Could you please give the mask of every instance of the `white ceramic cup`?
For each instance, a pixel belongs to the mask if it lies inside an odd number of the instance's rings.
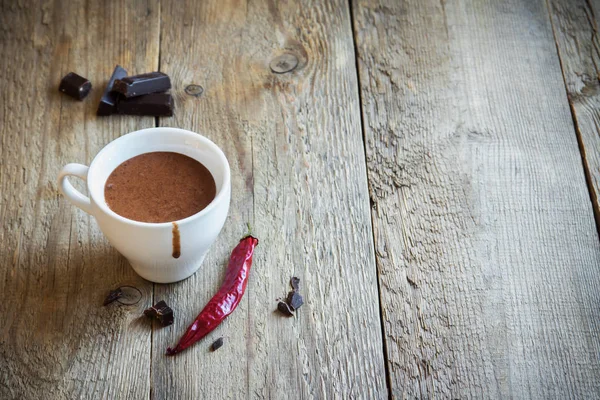
[[[175,282],[187,278],[198,270],[209,248],[216,239],[224,224],[228,213],[231,195],[230,168],[227,159],[219,147],[207,138],[196,133],[176,128],[156,127],[137,131],[124,135],[110,143],[100,151],[88,167],[80,164],[67,164],[60,173],[58,179],[60,192],[72,203],[95,218],[101,230],[115,248],[128,259],[135,271],[142,277],[150,281],[161,283]],[[105,202],[104,191],[105,184],[112,171],[123,162],[137,155],[157,151],[165,151],[181,153],[199,161],[211,172],[216,184],[216,197],[206,208],[191,216],[175,222],[178,226],[180,238],[180,258],[173,258],[173,222],[153,223],[139,222],[122,217],[111,210]],[[74,176],[87,181],[89,198],[74,188],[69,181],[68,176]]]

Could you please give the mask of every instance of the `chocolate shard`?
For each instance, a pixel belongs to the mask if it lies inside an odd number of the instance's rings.
[[[293,311],[295,311],[303,305],[303,298],[298,292],[294,291],[289,292],[286,302],[288,302],[287,303]]]
[[[292,277],[290,281],[290,285],[294,291],[300,290],[299,289],[299,285],[300,279],[296,277]]]
[[[117,110],[119,114],[146,116],[172,116],[174,108],[173,98],[170,94],[160,93],[155,93],[128,99],[121,99],[117,104]]]
[[[169,76],[160,72],[152,72],[123,78],[115,80],[112,90],[120,93],[127,98],[166,91],[171,88],[171,82]]]
[[[223,337],[219,337],[215,342],[213,342],[210,348],[211,351],[213,352],[223,346],[224,342]]]
[[[169,307],[160,310],[157,312],[158,316],[157,317],[160,323],[163,327],[173,324],[174,320],[173,310]]]
[[[150,307],[143,312],[145,316],[146,316],[150,318],[156,318],[157,316],[157,312],[155,308],[154,307]]]
[[[167,326],[172,324],[174,319],[173,310],[167,305],[165,301],[160,301],[152,307],[156,310],[156,317],[159,321],[162,326]]]
[[[117,288],[109,293],[107,297],[105,299],[103,303],[104,306],[106,306],[117,300],[123,296],[123,292],[122,292],[121,288]]]
[[[87,79],[77,74],[70,72],[64,77],[62,79],[59,86],[59,91],[60,91],[80,101],[84,99],[90,92],[92,87],[91,82]]]
[[[278,311],[287,316],[293,316],[293,311],[292,311],[287,303],[283,301],[279,301],[278,305],[277,307]]]
[[[165,301],[160,301],[144,311],[144,315],[148,317],[157,319],[162,327],[167,326],[172,324],[174,320],[173,310],[167,305]]]
[[[116,113],[116,107],[118,99],[119,94],[117,92],[113,92],[112,90],[115,80],[125,78],[127,75],[127,71],[123,68],[121,66],[117,65],[114,70],[107,85],[105,89],[97,110],[97,116],[107,116]]]

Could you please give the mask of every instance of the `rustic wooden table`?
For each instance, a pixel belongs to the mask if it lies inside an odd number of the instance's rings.
[[[0,399],[209,399],[534,398],[600,398],[600,247],[596,222],[600,184],[600,42],[597,35],[600,0],[441,0],[216,1],[163,1],[4,0],[0,14]],[[93,218],[71,206],[57,191],[57,172],[68,162],[89,163],[103,146],[126,132],[157,125],[179,127],[203,133],[224,149],[233,170],[233,197],[228,222],[199,272],[185,281],[170,285],[152,284],[136,276],[123,257],[108,245]],[[173,358],[163,355],[220,285],[229,253],[245,231],[247,221],[261,240],[246,295],[236,312],[196,347]],[[174,118],[95,117],[103,86],[117,62],[136,74],[160,69],[173,77],[176,112]],[[281,318],[274,310],[292,275],[300,276],[306,303],[295,318]],[[89,98],[80,103],[58,93],[58,81],[71,70],[89,78],[95,87]],[[143,301],[132,307],[101,306],[107,291],[125,283],[142,289]],[[176,311],[175,325],[160,329],[140,315],[157,300],[166,300]],[[298,58],[298,67],[284,73],[286,66],[273,61],[285,53]],[[188,96],[183,89],[191,83],[204,87],[201,97]],[[227,340],[218,352],[210,353],[207,346],[221,335]]]

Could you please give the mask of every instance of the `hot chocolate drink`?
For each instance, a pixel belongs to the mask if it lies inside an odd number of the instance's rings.
[[[195,214],[209,205],[216,196],[216,188],[215,181],[209,170],[202,164],[194,159],[179,153],[171,152],[152,152],[139,155],[128,160],[119,165],[110,175],[106,182],[104,190],[105,200],[110,209],[121,216],[136,221],[154,223],[171,222],[180,220]]]

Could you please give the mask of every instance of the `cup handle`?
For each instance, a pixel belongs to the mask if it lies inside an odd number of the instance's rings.
[[[73,204],[88,214],[92,214],[92,208],[90,199],[72,186],[68,179],[69,176],[75,176],[87,182],[87,179],[89,167],[81,164],[73,163],[65,165],[59,174],[58,178],[59,188],[60,192]]]

